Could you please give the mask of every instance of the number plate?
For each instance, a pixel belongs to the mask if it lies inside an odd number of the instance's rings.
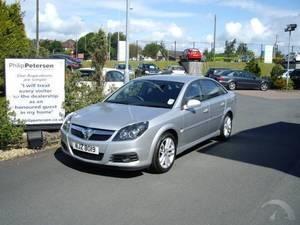
[[[99,147],[90,145],[83,144],[77,143],[74,142],[72,145],[74,149],[78,150],[79,151],[85,152],[97,155],[99,154]]]

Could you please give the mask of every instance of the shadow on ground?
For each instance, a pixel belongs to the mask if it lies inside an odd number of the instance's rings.
[[[199,153],[211,155],[228,159],[256,165],[270,168],[281,171],[294,176],[300,177],[300,124],[281,122],[268,125],[243,131],[235,135],[228,141],[224,143],[213,143],[205,148],[197,149]]]
[[[197,151],[202,154],[207,154],[228,159],[275,169],[295,176],[300,177],[300,124],[281,122],[276,123],[243,131],[236,134],[227,142],[221,142],[214,140],[206,141],[193,147],[181,154],[177,156],[177,160],[194,151]],[[143,175],[143,171],[135,171],[137,172],[127,171],[113,170],[106,167],[100,167],[97,165],[89,164],[81,162],[66,155],[59,149],[54,154],[56,159],[65,165],[76,170],[87,173],[105,176],[109,176],[123,178],[130,178]]]
[[[130,178],[137,177],[143,175],[143,171],[124,171],[116,169],[110,168],[105,167],[88,163],[85,163],[75,159],[63,153],[61,149],[60,148],[55,151],[54,156],[57,160],[66,166],[81,172],[86,173],[97,175],[113,177],[122,178]]]

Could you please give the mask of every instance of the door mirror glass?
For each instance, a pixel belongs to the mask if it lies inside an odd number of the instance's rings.
[[[187,109],[194,108],[201,105],[201,102],[199,100],[193,99],[189,99],[191,100],[188,100],[186,104],[185,104],[183,108],[186,110]]]

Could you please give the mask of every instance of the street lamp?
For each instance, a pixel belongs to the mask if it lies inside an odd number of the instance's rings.
[[[297,26],[297,24],[290,24],[285,28],[285,32],[289,32],[289,36],[288,49],[288,54],[287,69],[287,74],[286,85],[286,89],[288,89],[288,81],[290,77],[289,75],[289,71],[290,57],[290,44],[291,32],[295,30]]]
[[[129,82],[129,71],[128,67],[129,59],[129,37],[128,32],[129,34],[128,30],[129,26],[128,28],[129,22],[129,0],[126,0],[126,41],[125,58],[125,83]]]

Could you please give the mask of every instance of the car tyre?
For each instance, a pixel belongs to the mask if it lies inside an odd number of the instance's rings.
[[[223,120],[220,130],[219,140],[220,138],[220,140],[224,141],[228,140],[231,136],[232,128],[232,116],[228,114],[227,113]]]
[[[260,90],[265,91],[269,90],[268,89],[268,84],[266,83],[262,83],[260,87]]]
[[[157,173],[164,173],[170,170],[174,163],[176,154],[177,147],[176,140],[173,134],[172,134],[168,132],[162,135],[159,139],[156,145],[153,156],[152,163],[150,169],[152,172]]]
[[[229,90],[233,90],[232,91],[236,89],[236,83],[232,81],[232,83],[231,81],[228,85]]]

